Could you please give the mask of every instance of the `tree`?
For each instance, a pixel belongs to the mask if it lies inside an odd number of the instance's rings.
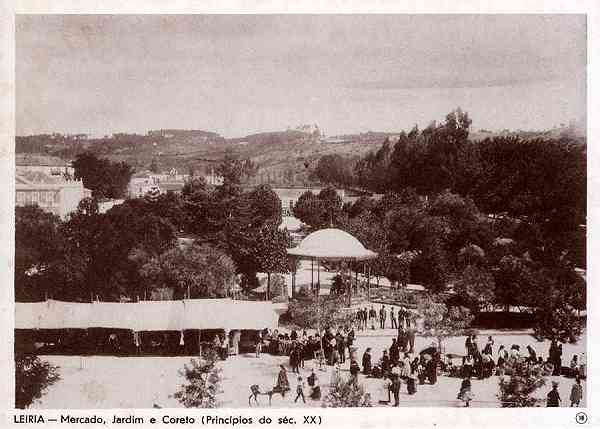
[[[317,229],[321,222],[321,218],[323,210],[323,205],[321,200],[314,194],[310,191],[305,191],[298,199],[293,209],[293,215],[302,222]]]
[[[553,267],[537,270],[532,274],[533,281],[529,291],[530,309],[534,312],[536,324],[534,329],[536,334],[539,338],[556,339],[562,342],[575,342],[583,332],[583,323],[577,312],[585,307],[585,282],[571,267],[562,264],[558,261]]]
[[[125,162],[115,163],[103,158],[99,158],[90,152],[85,152],[78,155],[73,163],[74,173],[75,179],[81,179],[85,188],[92,190],[92,195],[98,198],[121,198],[126,195],[127,186],[134,172],[133,168]]]
[[[25,206],[23,207],[15,207],[15,296],[17,300],[36,300],[44,297],[44,293],[49,291],[48,288],[42,288],[47,270],[60,262],[64,247],[64,238],[60,231],[62,223],[58,217],[41,209],[37,206]]]
[[[438,349],[442,352],[443,341],[447,338],[452,336],[463,335],[465,330],[470,324],[473,318],[469,310],[463,307],[449,307],[438,297],[428,295],[420,299],[417,304],[419,313],[423,319],[424,330],[423,335],[436,338],[438,342]]]
[[[468,265],[464,270],[459,278],[454,285],[454,290],[463,303],[467,306],[474,312],[480,311],[480,309],[494,301],[494,290],[495,288],[494,279],[491,273],[485,269],[472,265]]]
[[[177,297],[200,298],[225,297],[235,280],[235,266],[231,258],[219,250],[207,245],[202,246],[193,245],[183,249],[178,247],[170,249],[158,256],[150,258],[140,269],[141,276],[155,289],[164,288],[171,288]]]
[[[252,250],[252,257],[256,264],[256,270],[267,274],[267,282],[266,299],[269,300],[271,295],[271,275],[274,273],[284,273],[289,271],[289,259],[287,253],[287,249],[291,244],[291,240],[289,236],[285,231],[281,231],[275,227],[268,226],[261,229],[256,236],[255,243]]]
[[[507,377],[500,377],[499,382],[499,393],[497,396],[500,401],[503,408],[530,407],[535,406],[538,400],[530,396],[546,384],[546,380],[542,377],[535,377],[531,374],[526,376],[514,375]]]
[[[328,154],[330,155],[325,155],[320,158],[315,169],[311,174],[311,178],[315,178],[324,184],[338,186],[347,186],[351,184],[352,180],[352,171],[349,160],[345,159],[340,154]]]
[[[372,405],[370,392],[369,394],[362,383],[358,383],[353,379],[346,380],[340,377],[330,389],[328,394],[324,398],[322,404],[323,408],[336,408],[359,407],[371,407]]]
[[[249,194],[252,222],[252,227],[261,227],[264,225],[268,225],[272,227],[277,228],[281,223],[282,218],[281,201],[270,185],[264,184],[255,187]]]
[[[40,399],[48,387],[60,380],[58,371],[58,367],[52,365],[47,362],[40,360],[37,356],[29,354],[19,353],[15,357],[15,408],[24,409],[28,407],[36,400]]]
[[[525,297],[527,293],[531,290],[532,279],[531,278],[531,271],[528,266],[530,264],[523,258],[508,255],[501,258],[494,272],[494,277],[495,287],[494,294],[497,303],[504,306],[507,313],[512,305],[526,303],[527,299]]]
[[[222,393],[221,388],[221,380],[222,382],[221,369],[215,367],[217,359],[216,352],[211,349],[204,351],[201,359],[191,359],[189,365],[184,365],[184,370],[179,372],[185,379],[187,383],[182,385],[179,390],[172,396],[187,408],[218,408],[217,394]]]

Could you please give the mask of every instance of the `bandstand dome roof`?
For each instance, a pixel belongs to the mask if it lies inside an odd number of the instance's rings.
[[[362,243],[350,234],[344,231],[333,228],[327,228],[311,233],[296,247],[287,250],[288,254],[293,256],[309,258],[316,258],[334,260],[352,259],[357,260],[362,260],[375,258],[377,254],[365,248]]]

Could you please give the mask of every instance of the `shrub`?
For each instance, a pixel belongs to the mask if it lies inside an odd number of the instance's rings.
[[[355,407],[370,407],[372,406],[370,393],[367,392],[362,384],[357,382],[354,378],[347,379],[341,378],[336,379],[335,383],[331,388],[327,396],[324,397],[322,404],[323,407],[328,408]]]
[[[505,408],[516,407],[534,407],[538,401],[537,399],[530,397],[534,392],[546,384],[546,380],[541,377],[535,377],[530,374],[526,376],[513,375],[509,377],[501,377],[499,383],[499,394],[497,395],[501,402],[501,406]]]
[[[60,379],[58,372],[58,367],[52,365],[47,362],[40,360],[37,356],[29,354],[18,354],[15,359],[15,407],[22,409],[29,407],[34,401],[42,397],[48,387]]]
[[[220,390],[221,374],[221,369],[216,368],[215,365],[217,358],[216,352],[212,349],[207,349],[203,354],[201,359],[190,359],[190,365],[184,365],[184,369],[178,373],[186,378],[187,384],[182,385],[180,389],[172,396],[187,408],[216,408],[218,404],[216,394],[223,392]]]

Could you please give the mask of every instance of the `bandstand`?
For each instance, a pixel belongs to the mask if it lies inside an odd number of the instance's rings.
[[[352,275],[350,262],[355,262],[366,261],[377,257],[377,253],[365,248],[363,244],[349,233],[335,228],[326,228],[312,233],[305,237],[298,246],[287,250],[287,253],[292,257],[298,259],[311,261],[311,287],[314,287],[314,266],[317,265],[317,285],[320,285],[320,271],[321,261],[336,261],[341,263],[343,272],[345,267],[348,269],[350,281],[347,288],[348,306],[352,305]],[[292,272],[292,297],[295,297],[296,289],[296,271]],[[358,272],[355,270],[355,285],[358,290]],[[320,292],[317,287],[316,294]]]

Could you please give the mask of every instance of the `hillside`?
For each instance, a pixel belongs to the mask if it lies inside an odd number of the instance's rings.
[[[34,153],[55,156],[68,160],[87,149],[110,160],[127,162],[139,171],[148,168],[155,158],[161,171],[177,168],[182,174],[192,170],[199,174],[210,173],[211,169],[228,153],[241,158],[250,159],[261,168],[256,181],[283,184],[307,184],[309,171],[322,155],[339,154],[352,160],[363,156],[370,151],[378,149],[386,138],[394,141],[400,133],[369,132],[320,138],[312,133],[294,130],[259,133],[239,138],[226,139],[217,133],[199,130],[184,130],[167,129],[149,131],[146,135],[122,133],[99,139],[93,139],[56,134],[16,137],[16,153]],[[497,131],[477,130],[470,133],[470,140],[477,141],[498,136],[519,136],[526,139],[571,137],[578,139],[584,144],[585,140],[579,128],[571,126],[542,131]]]

